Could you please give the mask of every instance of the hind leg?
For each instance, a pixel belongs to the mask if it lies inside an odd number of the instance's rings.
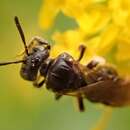
[[[100,63],[94,60],[90,61],[86,66],[88,69],[92,69],[98,65]]]
[[[86,66],[88,69],[92,69],[98,65],[99,64],[104,65],[106,62],[104,58],[99,56],[97,56],[93,58]]]
[[[82,112],[85,110],[83,99],[81,96],[77,96],[77,100],[79,111]]]

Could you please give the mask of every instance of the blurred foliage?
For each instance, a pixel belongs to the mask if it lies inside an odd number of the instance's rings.
[[[61,0],[53,0],[47,1],[49,0],[44,0],[44,1],[39,14],[39,23],[41,27],[41,28],[46,29],[51,28],[56,25],[55,24],[55,20],[57,16],[61,13],[66,17],[68,17],[72,19],[76,26],[73,29],[68,27],[68,29],[64,31],[64,33],[59,30],[60,29],[56,30],[53,34],[53,38],[56,42],[57,44],[53,48],[54,52],[52,51],[53,55],[57,55],[59,52],[54,50],[60,50],[60,49],[69,51],[71,54],[76,55],[76,51],[75,51],[79,45],[79,44],[84,43],[88,48],[87,52],[84,59],[85,59],[84,63],[91,58],[97,55],[99,55],[105,57],[109,63],[114,64],[122,75],[129,75],[130,73],[130,52],[129,54],[130,46],[130,1],[128,0]],[[70,47],[74,49],[69,49]],[[66,26],[66,24],[63,25]],[[63,22],[66,23],[68,22]]]
[[[53,93],[48,92],[45,88],[38,89],[34,88],[31,83],[23,80],[19,75],[20,65],[9,65],[11,66],[0,67],[0,104],[1,102],[0,109],[0,129],[3,130],[45,130],[84,130],[89,129],[95,126],[97,121],[101,116],[104,111],[104,107],[90,103],[86,100],[85,102],[86,106],[86,112],[80,113],[76,110],[71,99],[74,99],[70,97],[64,97],[58,102],[54,101]],[[13,18],[16,14],[19,17],[23,27],[27,41],[34,35],[38,35],[43,36],[51,41],[51,35],[57,30],[64,32],[68,28],[73,29],[78,26],[74,19],[70,17],[65,17],[61,11],[56,18],[55,22],[55,26],[51,27],[48,31],[44,31],[40,29],[38,23],[37,24],[38,18],[38,14],[43,1],[39,0],[28,1],[22,0],[23,1],[11,0],[13,1],[5,0],[0,0],[0,42],[1,40],[0,47],[0,61],[12,60],[16,58],[18,59],[22,57],[14,57],[23,50],[23,46],[17,30],[14,23]],[[130,128],[129,121],[130,123],[130,112],[129,108],[118,108],[113,110],[114,111],[111,119],[107,128],[109,130],[129,130]],[[59,53],[63,51],[63,48],[59,48]],[[47,22],[49,14],[44,21]],[[77,36],[79,32],[74,32]]]

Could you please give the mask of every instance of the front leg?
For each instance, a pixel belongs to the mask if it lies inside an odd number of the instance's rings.
[[[55,100],[58,100],[62,98],[60,97],[64,96],[58,93],[55,93]]]
[[[41,88],[45,82],[45,79],[41,80],[43,81],[38,82],[38,80],[34,81],[33,84],[36,88]]]

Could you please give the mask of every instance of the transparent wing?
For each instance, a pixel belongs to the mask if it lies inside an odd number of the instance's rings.
[[[86,86],[81,88],[78,91],[77,89],[77,93],[82,93],[82,95],[89,99],[89,100],[93,102],[97,102],[112,106],[121,106],[130,105],[130,79],[119,79],[115,81],[113,80],[106,80],[97,82]]]
[[[115,81],[111,80],[98,81],[98,82],[90,84],[91,85],[87,85],[78,89],[74,92],[70,93],[65,93],[63,92],[59,94],[70,96],[78,97],[78,95],[82,95],[82,97],[86,98],[91,101],[93,102],[102,103],[106,105],[112,106],[114,107],[118,107],[130,105],[130,78],[128,79],[119,79]]]

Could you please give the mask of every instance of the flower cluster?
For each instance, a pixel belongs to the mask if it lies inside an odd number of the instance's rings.
[[[55,32],[52,37],[56,42],[58,44],[55,44],[53,48],[52,55],[56,55],[62,51],[67,51],[71,53],[72,55],[76,56],[78,55],[77,50],[78,47],[81,43],[86,45],[87,47],[87,51],[85,55],[85,60],[88,60],[94,56],[98,56],[97,55],[105,57],[108,61],[116,65],[118,70],[119,70],[125,74],[130,74],[130,69],[129,71],[130,65],[130,1],[128,0],[48,0],[44,0],[44,2],[41,8],[39,15],[39,23],[42,29],[47,29],[51,28],[54,24],[55,19],[57,15],[61,12],[66,16],[72,18],[78,26],[77,27],[73,29],[69,29],[63,32]]]

